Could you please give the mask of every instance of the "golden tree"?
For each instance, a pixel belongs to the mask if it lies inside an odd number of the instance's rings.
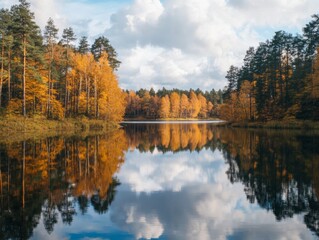
[[[178,93],[174,92],[172,94],[171,92],[170,99],[170,104],[171,108],[170,115],[172,118],[178,118],[180,115],[180,97]]]

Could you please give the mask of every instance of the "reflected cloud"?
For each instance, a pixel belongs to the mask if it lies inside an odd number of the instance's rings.
[[[234,239],[269,239],[269,235],[274,239],[312,239],[313,237],[302,222],[302,218],[292,218],[280,223],[276,222],[274,215],[259,208],[256,205],[246,204],[246,198],[241,185],[237,184],[230,187],[216,183],[214,184],[204,184],[197,186],[189,186],[185,187],[178,192],[170,191],[154,192],[150,194],[142,193],[137,195],[135,192],[125,191],[121,191],[118,195],[111,214],[111,220],[122,229],[135,235],[137,239],[144,238],[148,239],[162,237],[169,239],[227,239],[231,237]],[[154,235],[156,229],[158,236]]]
[[[150,193],[156,191],[163,191],[167,190],[176,191],[180,191],[185,185],[193,185],[211,182],[214,181],[220,181],[221,177],[227,178],[225,174],[226,170],[221,152],[211,155],[209,150],[203,150],[200,154],[196,152],[191,153],[187,152],[172,153],[172,152],[157,154],[147,153],[141,154],[137,151],[127,153],[126,158],[126,162],[123,166],[118,176],[122,184],[128,184],[133,192],[145,192]],[[219,169],[224,167],[223,174],[218,174]]]

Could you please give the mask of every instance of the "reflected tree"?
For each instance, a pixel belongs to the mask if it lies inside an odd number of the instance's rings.
[[[127,148],[123,130],[119,130],[108,134],[99,136],[63,138],[50,138],[43,140],[30,140],[19,143],[8,143],[0,144],[0,224],[1,228],[0,239],[28,239],[32,236],[34,228],[42,221],[45,228],[50,235],[53,231],[60,218],[64,224],[70,225],[77,214],[78,209],[84,215],[90,207],[90,199],[98,194],[100,209],[93,201],[91,205],[100,213],[105,213],[114,199],[119,181],[112,176],[116,173],[124,160],[124,153]]]

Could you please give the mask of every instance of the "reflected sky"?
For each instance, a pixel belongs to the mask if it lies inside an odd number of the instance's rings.
[[[122,184],[120,188],[115,202],[112,207],[111,220],[124,231],[132,233],[137,239],[141,238],[150,239],[154,238],[177,239],[269,239],[270,235],[272,239],[313,239],[314,237],[303,223],[303,216],[301,215],[278,222],[273,214],[262,209],[256,204],[249,203],[245,194],[243,185],[239,183],[231,184],[226,174],[228,168],[220,151],[203,150],[199,152],[161,153],[156,150],[152,154],[135,151],[127,153],[127,159],[118,176]]]

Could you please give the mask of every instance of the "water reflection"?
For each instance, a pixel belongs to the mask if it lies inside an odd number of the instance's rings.
[[[90,204],[94,207],[95,211],[100,214],[105,213],[114,198],[115,189],[119,182],[113,176],[124,161],[124,151],[127,147],[123,131],[118,131],[106,136],[98,136],[66,139],[60,138],[49,138],[45,140],[33,141],[25,141],[19,144],[0,144],[0,179],[1,199],[0,224],[1,228],[0,239],[27,239],[31,237],[34,229],[42,219],[45,228],[49,234],[53,232],[59,218],[65,224],[70,225],[77,214],[75,206],[78,203],[80,213],[85,214]]]
[[[161,124],[157,125],[153,124],[130,124],[125,127],[126,133],[126,137],[128,140],[130,149],[134,149],[136,148],[140,150],[140,152],[152,152],[156,146],[159,151],[164,152],[170,151],[177,152],[183,150],[200,151],[207,144],[213,140],[214,136],[214,131],[216,134],[216,126],[212,124]]]
[[[0,144],[0,180],[1,200],[0,223],[1,228],[0,239],[44,239],[81,238],[122,239],[259,239],[312,239],[319,235],[319,179],[317,170],[319,166],[319,135],[315,133],[280,131],[266,131],[224,128],[209,124],[126,124],[123,130],[116,131],[107,135],[69,138],[49,138],[44,140],[28,141],[16,144]]]
[[[259,206],[273,212],[277,220],[281,220],[296,214],[305,213],[304,220],[308,227],[319,236],[318,199],[319,195],[319,175],[317,170],[319,169],[319,139],[318,135],[272,131],[270,132],[262,132],[238,130],[223,136],[225,144],[224,156],[230,166],[227,173],[231,182],[241,182],[244,184],[247,197],[251,203],[258,202]]]
[[[212,125],[193,125],[162,125],[158,126],[148,125],[130,125],[126,131],[132,153],[128,155],[128,159],[119,175],[122,183],[130,186],[133,200],[131,209],[142,209],[146,202],[139,207],[140,197],[134,200],[134,192],[151,194],[151,196],[169,195],[173,193],[182,194],[195,183],[196,187],[192,191],[200,189],[208,183],[209,187],[202,194],[215,196],[207,200],[202,200],[206,203],[205,214],[213,208],[220,214],[210,214],[211,221],[205,220],[205,226],[210,225],[209,230],[202,226],[196,226],[202,230],[196,232],[192,237],[205,231],[207,240],[214,236],[242,238],[241,233],[245,232],[245,237],[262,230],[268,225],[267,231],[272,234],[275,239],[284,236],[289,237],[283,233],[277,236],[274,232],[282,223],[286,230],[290,228],[296,238],[307,239],[312,238],[302,225],[295,225],[296,218],[305,223],[310,230],[319,235],[318,188],[319,181],[317,171],[319,162],[318,135],[314,133],[309,133],[282,131],[263,131],[239,129],[217,128]],[[236,215],[236,209],[240,209],[238,214],[245,216],[235,223],[227,223],[223,226],[215,227],[217,222],[222,221],[220,215],[231,212],[230,218],[234,219]],[[196,198],[191,201],[193,209],[197,209],[204,204],[200,200],[200,194],[196,193]],[[163,231],[166,235],[172,219],[166,218],[158,222],[167,228]],[[172,208],[175,212],[181,207],[180,202],[190,198],[185,196],[179,198],[175,196],[178,204]],[[153,208],[162,212],[166,210],[159,206],[173,205],[173,203],[160,201],[159,205]],[[258,213],[255,220],[250,220],[258,211],[251,209],[256,207],[268,210]],[[197,213],[192,215],[191,219],[205,219],[206,218]],[[191,218],[180,213],[181,219],[174,215],[181,222]],[[189,226],[176,232],[184,233],[193,228]],[[172,228],[169,239],[178,239]],[[236,193],[219,201],[218,195],[224,196],[230,193]],[[224,229],[231,228],[231,233],[217,233]],[[141,211],[142,219],[147,217],[147,211]],[[264,214],[272,212],[274,219],[267,221],[270,215]],[[182,208],[180,212],[191,210],[189,206]],[[244,202],[250,202],[249,206],[239,207]],[[142,234],[137,231],[136,236],[148,236],[147,233]],[[270,234],[264,234],[257,238],[268,238]],[[223,190],[217,193],[209,188]],[[246,195],[241,199],[240,190]],[[245,222],[245,226],[239,226],[239,222]],[[222,209],[225,204],[231,208]],[[227,181],[221,180],[227,175]],[[194,154],[193,150],[198,151],[198,155]],[[218,153],[222,155],[218,161]],[[159,212],[154,216],[162,216]],[[234,185],[229,186],[228,181]],[[137,149],[140,154],[132,149]],[[157,202],[153,199],[148,201]],[[184,239],[188,238],[183,234]],[[231,204],[234,199],[235,203]]]

